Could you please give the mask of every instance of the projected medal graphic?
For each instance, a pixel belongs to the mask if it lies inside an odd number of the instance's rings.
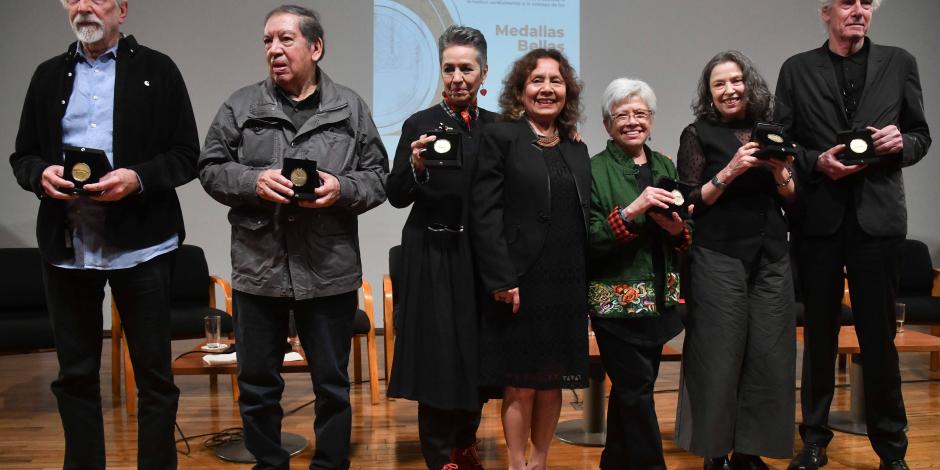
[[[374,15],[374,108],[373,117],[387,149],[393,153],[402,124],[411,114],[436,102],[443,88],[441,83],[438,58],[437,39],[445,28],[455,23],[450,6],[439,0],[432,1],[408,0],[375,0]]]
[[[387,149],[392,156],[398,144],[402,124],[412,114],[440,102],[443,89],[440,73],[437,39],[445,29],[455,23],[479,29],[487,39],[489,76],[483,86],[488,90],[487,96],[478,96],[479,106],[497,113],[501,82],[513,61],[529,50],[539,47],[554,48],[564,51],[575,70],[579,68],[579,54],[580,0],[434,0],[374,0],[373,61],[373,117]]]

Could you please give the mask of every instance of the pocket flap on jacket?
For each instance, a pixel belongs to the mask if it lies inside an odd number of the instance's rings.
[[[228,216],[229,222],[234,226],[251,230],[257,230],[270,224],[270,217],[266,214],[246,214],[230,210]]]

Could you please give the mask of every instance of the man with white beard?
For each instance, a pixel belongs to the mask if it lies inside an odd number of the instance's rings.
[[[176,469],[177,463],[173,431],[179,393],[171,374],[169,298],[174,251],[184,240],[182,213],[175,188],[193,179],[199,147],[194,115],[184,82],[175,64],[167,56],[141,45],[118,30],[128,14],[127,0],[61,0],[78,40],[63,53],[38,65],[27,91],[11,163],[18,183],[40,199],[37,227],[38,246],[43,257],[43,273],[47,303],[53,325],[60,371],[51,388],[57,399],[65,440],[64,469],[105,469],[106,463],[99,372],[101,360],[104,284],[110,284],[129,345],[138,392],[138,469]],[[89,152],[97,148],[108,163],[98,182],[84,185],[85,194],[75,195],[75,182],[90,181],[91,167],[74,165],[67,174],[63,159],[69,145]]]

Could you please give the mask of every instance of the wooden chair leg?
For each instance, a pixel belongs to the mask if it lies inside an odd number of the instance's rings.
[[[354,382],[357,383],[362,382],[361,350],[361,342],[359,336],[354,336],[352,344],[353,352]]]
[[[387,383],[390,378],[394,352],[394,327],[385,326],[385,333],[384,347],[385,353],[385,367],[386,379]]]
[[[384,318],[383,322],[384,332],[385,373],[386,383],[390,379],[391,369],[393,364],[394,346],[395,331],[394,329],[392,287],[390,276],[386,274],[383,278],[383,312]]]
[[[124,354],[124,391],[125,405],[128,417],[136,415],[137,408],[136,404],[137,394],[134,371],[125,337],[122,343]]]
[[[377,352],[375,331],[372,327],[367,335],[367,356],[369,371],[369,377],[371,401],[373,405],[378,404],[379,400],[378,375]]]
[[[935,370],[940,369],[940,353],[936,352],[932,352],[930,355],[930,369]],[[931,334],[935,336],[940,336],[940,326],[931,326]]]
[[[235,374],[231,374],[231,381],[232,387],[233,401],[237,402],[238,401],[240,392],[237,380],[237,375]]]
[[[121,400],[121,380],[122,358],[122,349],[121,345],[123,337],[122,327],[116,307],[112,301],[111,318],[112,316],[111,335],[111,379],[112,395],[116,402]]]
[[[837,362],[838,370],[841,371],[845,371],[847,366],[847,355],[845,354],[838,354],[837,357]]]

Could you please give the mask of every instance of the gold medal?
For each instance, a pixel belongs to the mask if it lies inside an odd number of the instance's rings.
[[[77,182],[83,182],[89,179],[91,175],[91,169],[88,163],[80,162],[73,165],[71,172],[72,178]]]
[[[307,183],[308,177],[307,172],[302,168],[296,168],[291,171],[290,176],[290,181],[297,187],[303,186]]]
[[[436,153],[443,154],[449,152],[452,146],[449,140],[441,139],[434,142],[433,148]]]
[[[851,141],[849,146],[852,152],[859,154],[866,152],[868,148],[868,144],[862,139],[858,138]]]
[[[772,133],[768,133],[766,137],[769,140],[779,144],[782,144],[784,141],[783,137],[777,134]]]
[[[674,200],[674,205],[679,206],[681,206],[684,202],[684,198],[681,192],[677,189],[671,192],[672,195]]]

